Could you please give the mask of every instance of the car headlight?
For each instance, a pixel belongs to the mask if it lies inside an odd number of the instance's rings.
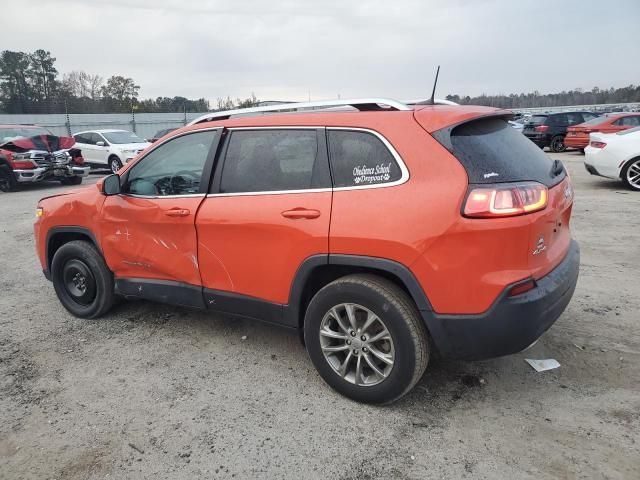
[[[138,150],[123,150],[123,153],[127,155],[135,155],[137,151]]]

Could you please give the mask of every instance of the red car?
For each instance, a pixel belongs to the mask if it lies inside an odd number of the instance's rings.
[[[116,297],[147,299],[267,321],[300,331],[312,361],[325,381],[343,394],[360,401],[387,404],[408,392],[423,375],[433,349],[445,357],[467,359],[491,358],[523,350],[549,329],[569,303],[578,278],[579,248],[569,232],[574,190],[561,161],[551,159],[507,123],[509,111],[474,106],[408,105],[386,98],[298,104],[209,113],[158,141],[121,170],[91,186],[44,198],[38,205],[35,235],[39,259],[63,306],[78,317],[95,318],[108,313]],[[276,114],[283,109],[300,112]]]
[[[568,128],[564,143],[567,148],[584,149],[589,143],[589,134],[597,132],[608,133],[612,133],[640,126],[640,113],[621,113],[598,117],[578,125]]]

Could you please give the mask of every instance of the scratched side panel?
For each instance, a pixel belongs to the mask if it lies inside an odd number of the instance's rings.
[[[203,198],[138,198],[121,195],[108,197],[103,206],[101,228],[101,241],[109,267],[117,277],[142,278],[149,278],[184,282],[195,285],[202,285],[198,268],[196,229],[194,224],[195,214]],[[183,209],[189,212],[186,216],[177,217],[166,215],[170,209]]]

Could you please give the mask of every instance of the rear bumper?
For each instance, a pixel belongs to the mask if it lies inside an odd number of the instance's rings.
[[[526,137],[540,147],[544,147],[549,146],[550,142],[550,138],[545,134],[524,134]]]
[[[579,272],[580,255],[578,243],[572,240],[569,251],[561,263],[551,272],[537,281],[537,287],[530,291],[513,297],[507,297],[508,287],[488,311],[479,315],[441,315],[428,311],[421,312],[436,347],[443,357],[450,358],[472,360],[492,358],[516,353],[523,350],[537,340],[557,319],[565,309],[571,299],[576,286]]]

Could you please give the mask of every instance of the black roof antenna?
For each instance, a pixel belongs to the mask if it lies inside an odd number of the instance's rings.
[[[416,103],[419,105],[435,105],[435,93],[439,75],[440,65],[438,65],[435,78],[431,97],[429,100]]]

